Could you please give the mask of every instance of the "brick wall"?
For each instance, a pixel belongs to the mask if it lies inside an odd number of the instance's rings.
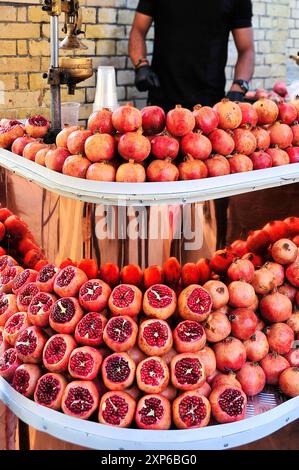
[[[299,51],[299,0],[290,0],[290,15],[288,25],[289,29],[289,33],[287,43],[287,56],[292,55],[290,54],[296,55]],[[287,77],[289,82],[296,80],[299,80],[299,68],[297,64],[292,60],[288,56],[287,62]]]
[[[23,3],[4,2],[0,0],[0,87],[4,88],[4,93],[0,93],[0,117],[6,116],[23,118],[32,113],[41,112],[48,115],[50,96],[46,82],[41,78],[41,73],[47,70],[49,65],[49,16],[43,13],[40,6],[24,2]],[[136,105],[140,107],[145,104],[145,94],[138,93],[134,86],[134,74],[130,60],[126,55],[130,28],[138,0],[80,0],[83,7],[83,19],[87,39],[83,41],[88,47],[88,51],[77,51],[75,55],[81,54],[92,57],[95,69],[100,65],[114,65],[117,72],[118,98],[120,102],[135,100]],[[299,13],[299,0],[253,0],[256,55],[256,68],[252,88],[263,86],[270,87],[277,78],[284,78],[286,74],[286,66],[289,49],[297,46],[299,39],[298,19]],[[95,89],[95,75],[79,86],[74,96],[69,96],[63,86],[62,101],[80,101],[82,105],[80,118],[84,121],[91,112]],[[227,72],[228,86],[233,75],[233,66],[236,60],[236,49],[230,40]],[[153,30],[150,30],[148,38],[148,52],[152,51]]]

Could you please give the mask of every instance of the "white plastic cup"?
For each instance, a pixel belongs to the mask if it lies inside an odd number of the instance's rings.
[[[73,125],[78,125],[79,121],[80,103],[74,102],[66,102],[61,104],[61,122],[62,128],[66,125],[64,124]]]
[[[117,93],[116,89],[115,68],[112,66],[99,66],[97,73],[97,83],[96,90],[95,99],[93,107],[93,111],[99,110],[103,108],[108,108],[113,111],[118,107]]]

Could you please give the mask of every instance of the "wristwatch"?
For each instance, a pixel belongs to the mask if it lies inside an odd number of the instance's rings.
[[[240,79],[238,79],[233,81],[233,84],[238,84],[241,88],[244,93],[247,93],[249,90],[249,85],[248,81]]]

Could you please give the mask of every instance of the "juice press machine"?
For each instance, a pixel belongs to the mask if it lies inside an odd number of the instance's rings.
[[[42,8],[50,17],[50,46],[51,50],[50,57],[50,66],[48,72],[43,74],[43,78],[47,78],[51,93],[51,129],[49,139],[57,134],[61,129],[61,85],[67,85],[69,94],[74,94],[76,85],[81,82],[92,76],[93,72],[92,63],[92,59],[83,57],[63,57],[59,58],[59,49],[73,51],[79,49],[87,49],[78,36],[84,33],[82,29],[82,12],[78,0],[44,0]],[[64,24],[62,30],[67,36],[59,43],[59,18],[62,13],[64,14]]]

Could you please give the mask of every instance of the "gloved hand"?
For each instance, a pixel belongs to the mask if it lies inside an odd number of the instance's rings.
[[[229,100],[234,101],[243,102],[244,100],[244,94],[242,92],[236,91],[229,91],[226,96]]]
[[[142,65],[135,70],[135,85],[139,92],[140,91],[146,91],[150,90],[154,88],[158,88],[160,87],[160,83],[158,77],[154,71],[153,71],[149,65]]]

